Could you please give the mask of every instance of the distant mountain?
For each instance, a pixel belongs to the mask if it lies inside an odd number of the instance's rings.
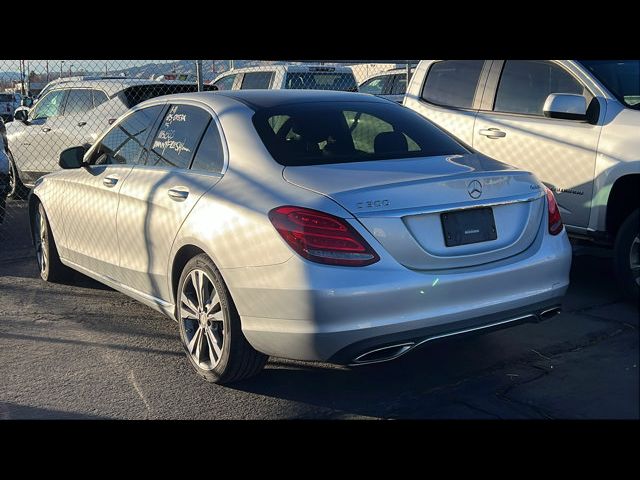
[[[0,81],[19,81],[21,77],[20,72],[12,71],[0,71]]]
[[[196,74],[196,65],[195,60],[182,60],[170,63],[150,63],[145,65],[116,70],[109,69],[108,73],[117,75],[124,73],[126,77],[133,78],[141,78],[146,79],[160,75],[172,73],[183,74]],[[230,61],[226,60],[203,60],[203,78],[205,82],[212,80],[220,74],[230,68]],[[234,68],[239,68],[262,65],[277,64],[286,63],[284,62],[272,62],[241,60],[234,60]]]

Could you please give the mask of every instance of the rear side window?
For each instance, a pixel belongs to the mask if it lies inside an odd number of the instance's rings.
[[[172,105],[165,116],[153,140],[146,164],[188,169],[203,133],[211,117],[204,109],[189,105]]]
[[[405,95],[406,91],[407,83],[407,79],[406,74],[399,74],[394,76],[394,80],[393,85],[391,90],[391,94],[396,95]]]
[[[195,157],[191,166],[191,170],[199,170],[219,174],[222,170],[224,162],[224,152],[220,133],[216,124],[212,119],[207,128],[199,146]]]
[[[96,107],[99,105],[108,101],[108,97],[103,91],[97,90],[92,90],[94,107]]]
[[[91,163],[98,165],[105,164],[123,164],[136,165],[140,163],[140,156],[151,129],[163,106],[152,106],[133,113],[111,129],[104,137],[92,158]]]
[[[235,75],[229,75],[222,78],[216,81],[214,84],[219,90],[231,90],[233,86],[233,84],[237,75],[233,74]]]
[[[572,76],[562,68],[550,62],[544,61],[514,61],[508,60],[504,65],[499,84],[494,105],[494,111],[510,113],[516,113],[542,116],[544,104],[548,95],[552,93],[566,93],[586,95],[588,104],[592,95]]]
[[[258,110],[253,118],[254,126],[273,158],[282,165],[289,166],[312,165],[447,155],[464,154],[469,152],[454,139],[420,115],[393,102],[346,102],[325,102],[292,104]]]
[[[447,60],[434,63],[429,70],[422,92],[422,98],[428,102],[440,105],[461,108],[472,108],[477,85],[485,60]]]
[[[273,72],[251,72],[245,73],[242,80],[241,89],[268,89],[270,86]]]
[[[71,89],[69,92],[64,111],[64,115],[72,115],[87,112],[93,108],[93,98],[92,91],[88,89]]]

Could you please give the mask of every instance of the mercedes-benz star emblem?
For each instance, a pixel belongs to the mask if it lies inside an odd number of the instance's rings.
[[[482,184],[477,180],[472,180],[468,185],[468,192],[471,198],[475,199],[479,198],[482,194]]]

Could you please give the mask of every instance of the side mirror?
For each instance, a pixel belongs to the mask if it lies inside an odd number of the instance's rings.
[[[27,123],[28,119],[28,111],[26,110],[16,110],[14,114],[14,119],[20,121],[24,123]]]
[[[79,146],[68,148],[62,151],[59,158],[59,166],[64,169],[76,169],[81,167],[85,165],[83,159],[85,154],[88,148],[84,145],[83,146]]]
[[[573,94],[557,93],[559,94],[550,94],[547,98],[543,107],[543,112],[546,117],[553,118],[573,120],[586,120],[586,112],[587,108],[585,96]]]
[[[21,102],[21,106],[24,106],[30,108],[33,104],[33,99],[30,97],[24,97]]]

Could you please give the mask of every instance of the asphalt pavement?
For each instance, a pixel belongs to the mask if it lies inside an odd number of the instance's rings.
[[[565,300],[563,313],[542,323],[524,325],[475,337],[463,338],[434,343],[390,363],[355,368],[271,358],[261,376],[230,386],[210,385],[192,372],[180,346],[177,324],[146,306],[79,274],[67,285],[48,284],[40,280],[29,237],[24,204],[10,202],[7,220],[0,228],[0,419],[402,419],[406,418],[449,419],[548,419],[639,419],[638,306],[625,302],[615,284],[609,252],[586,246],[575,246],[570,288]]]

